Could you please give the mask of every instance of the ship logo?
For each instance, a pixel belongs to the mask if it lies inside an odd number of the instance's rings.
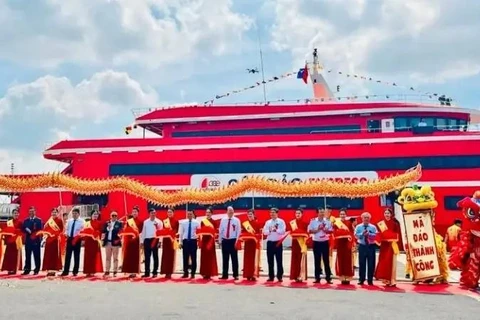
[[[219,188],[222,184],[222,183],[218,178],[214,177],[206,177],[201,181],[200,186],[203,189],[214,189]]]

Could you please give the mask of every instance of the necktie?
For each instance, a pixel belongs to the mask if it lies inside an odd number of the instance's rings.
[[[230,239],[230,231],[231,223],[231,219],[228,220],[228,221],[226,233],[226,238],[229,239]]]
[[[70,235],[70,237],[74,238],[72,237],[74,237],[74,233],[75,227],[76,219],[74,219],[72,225]]]
[[[191,240],[192,226],[192,222],[190,219],[189,223],[187,237],[188,240]]]
[[[370,244],[369,241],[368,235],[369,234],[365,235],[365,244],[368,245]],[[367,226],[365,226],[365,232],[367,230]]]

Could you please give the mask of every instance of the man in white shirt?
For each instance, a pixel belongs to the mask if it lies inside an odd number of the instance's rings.
[[[161,230],[163,228],[163,224],[161,220],[156,217],[156,210],[152,208],[149,211],[149,218],[144,221],[142,231],[140,235],[140,240],[143,245],[144,249],[144,254],[145,272],[142,278],[146,278],[150,276],[150,260],[153,255],[153,265],[152,276],[153,278],[157,277],[159,264],[158,251],[158,239],[156,238],[156,234],[157,230]]]
[[[194,219],[194,213],[192,209],[187,212],[187,220],[182,222],[180,225],[179,232],[181,242],[180,246],[183,252],[183,274],[182,278],[188,278],[189,260],[191,260],[191,279],[194,279],[197,267],[197,247],[198,249],[197,240],[197,231],[200,227],[200,223]]]
[[[325,219],[325,210],[321,207],[318,211],[318,218],[312,219],[308,227],[308,232],[313,235],[313,243],[314,263],[314,267],[315,279],[314,283],[320,283],[321,269],[321,262],[322,258],[325,270],[325,278],[328,284],[332,284],[331,276],[332,277],[330,266],[329,255],[329,241],[330,235],[333,231],[333,226],[329,219]]]
[[[267,221],[263,229],[263,234],[267,236],[267,248],[268,276],[268,280],[269,282],[273,281],[275,276],[274,269],[274,260],[276,261],[277,267],[277,278],[279,282],[282,282],[283,274],[283,244],[279,241],[283,240],[284,236],[286,232],[286,225],[284,221],[278,217],[278,209],[273,207],[270,211],[271,219]]]
[[[73,252],[74,260],[74,266],[72,272],[73,276],[77,276],[79,270],[80,258],[81,244],[81,240],[75,238],[80,232],[84,227],[84,219],[79,218],[80,212],[78,208],[74,208],[72,211],[72,218],[67,221],[67,224],[65,229],[65,233],[67,237],[67,243],[65,261],[64,269],[61,276],[67,276],[69,273],[72,254]],[[76,240],[74,243],[74,238]]]
[[[229,261],[231,257],[232,263],[232,267],[233,279],[238,280],[239,273],[238,252],[236,248],[236,242],[240,235],[241,231],[241,224],[239,219],[234,216],[234,209],[230,205],[227,209],[227,217],[223,218],[220,223],[219,230],[219,243],[221,244],[222,254],[222,276],[220,279],[226,280],[228,277]]]

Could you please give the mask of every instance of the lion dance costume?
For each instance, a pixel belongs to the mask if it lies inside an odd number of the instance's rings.
[[[400,196],[397,201],[402,205],[403,209],[406,213],[410,213],[421,210],[431,210],[432,220],[433,226],[435,222],[435,215],[433,210],[439,205],[435,199],[435,195],[430,186],[422,186],[420,189],[417,185],[412,187],[403,189]],[[433,280],[434,283],[448,283],[449,270],[448,267],[446,251],[446,246],[443,241],[443,237],[441,236],[434,230],[434,234],[440,271],[440,276],[434,279]],[[411,270],[411,261],[407,250],[406,274],[410,274]],[[408,242],[405,246],[405,249],[408,249]],[[431,279],[424,282],[432,282]],[[418,283],[414,278],[413,282]]]
[[[480,191],[476,191],[472,198],[465,198],[457,203],[458,207],[462,208],[465,218],[463,229],[460,235],[460,239],[457,245],[450,254],[449,265],[451,269],[461,269],[460,284],[463,286],[470,289],[477,289],[480,276]]]

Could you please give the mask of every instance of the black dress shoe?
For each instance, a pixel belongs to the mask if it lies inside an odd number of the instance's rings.
[[[328,283],[326,284],[333,284],[332,280],[330,279],[325,281]]]
[[[66,272],[62,272],[60,276],[63,277],[68,276],[68,273]]]
[[[279,283],[283,282],[283,279],[282,278],[278,278],[278,282],[281,282]]]
[[[30,271],[25,271],[21,274],[24,275],[29,275]]]
[[[195,279],[195,275],[191,275],[190,278],[191,279]]]
[[[316,283],[318,283],[316,284],[320,283],[320,279],[317,279],[313,282]]]
[[[364,285],[364,281],[360,281],[359,280],[358,285]]]
[[[228,276],[223,276],[218,279],[222,280],[227,280],[228,278]]]
[[[153,274],[152,277],[153,278],[157,278],[157,274]]]
[[[368,283],[367,281],[368,285],[373,286],[374,285],[372,281],[368,281]]]
[[[141,278],[147,278],[151,276],[149,274],[145,274],[141,276],[143,277]]]
[[[185,274],[180,278],[185,279],[189,277],[187,276],[189,275]]]
[[[239,277],[234,277],[234,280],[239,280]]]
[[[75,277],[79,274],[77,273],[73,273],[72,276]]]
[[[267,278],[267,282],[272,282],[275,280],[273,278],[269,278],[268,280]]]
[[[32,274],[37,275],[39,274],[39,271],[33,271],[35,272]]]

